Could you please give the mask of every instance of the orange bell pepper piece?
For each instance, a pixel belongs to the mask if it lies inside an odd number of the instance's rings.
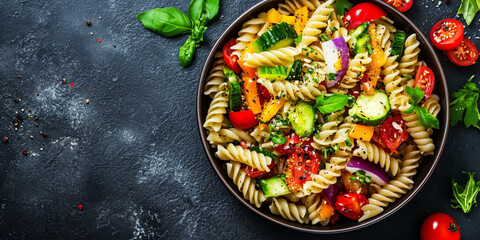
[[[243,79],[244,83],[243,86],[243,90],[245,97],[245,99],[250,109],[255,114],[261,113],[262,111],[262,107],[260,103],[260,100],[257,88],[257,84],[256,80],[248,77],[244,77]]]
[[[349,137],[357,139],[362,141],[369,142],[371,139],[374,133],[374,127],[357,124],[356,124],[350,128]]]
[[[329,218],[334,215],[334,208],[330,205],[326,199],[323,199],[322,206],[319,212],[318,212],[320,219],[325,219]]]
[[[279,23],[282,21],[282,17],[281,15],[276,9],[272,8],[267,13],[267,22],[272,23],[278,24]]]
[[[266,103],[260,117],[260,121],[265,122],[266,122],[273,118],[281,108],[282,108],[286,101],[283,98],[277,99],[275,97],[270,100],[270,101]],[[261,130],[265,129],[267,125],[265,124],[260,124],[260,128]]]
[[[287,24],[294,25],[295,23],[295,16],[293,16],[281,15],[281,21],[284,22],[289,23]]]
[[[294,13],[295,21],[293,25],[294,25],[294,29],[295,29],[298,35],[300,35],[303,31],[305,27],[308,20],[308,10],[307,6],[304,6],[304,7],[297,9]]]
[[[249,44],[247,46],[241,55],[241,57],[237,62],[245,74],[247,74],[248,77],[253,78],[257,78],[257,68],[253,68],[246,66],[245,65],[245,59],[246,53],[255,53],[252,43],[255,40],[251,40],[253,41]]]
[[[380,77],[381,70],[379,69],[381,68],[371,68],[368,73],[368,80],[364,82],[362,82],[361,87],[365,94],[370,95],[374,94],[376,85]]]

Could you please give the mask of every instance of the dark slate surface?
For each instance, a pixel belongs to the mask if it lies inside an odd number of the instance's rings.
[[[136,14],[151,8],[173,6],[186,12],[188,1],[69,1],[3,1],[0,10],[0,95],[1,102],[0,123],[0,137],[9,136],[9,144],[0,144],[0,239],[32,238],[163,239],[286,239],[291,238],[312,239],[327,238],[298,232],[280,227],[253,214],[232,197],[211,168],[203,151],[196,127],[195,108],[195,96],[198,79],[204,59],[220,34],[234,19],[256,2],[244,0],[222,1],[221,15],[210,24],[203,47],[199,49],[191,67],[182,70],[177,63],[178,50],[186,36],[167,39],[145,30],[135,18]],[[329,236],[328,239],[417,239],[422,219],[433,213],[441,211],[452,215],[461,226],[463,239],[476,239],[480,220],[480,210],[475,208],[472,214],[464,214],[450,207],[450,178],[464,179],[461,170],[480,171],[478,162],[480,131],[459,126],[451,129],[446,149],[436,171],[421,192],[399,212],[375,225],[352,233]],[[454,17],[460,1],[445,6],[442,0],[417,1],[408,15],[427,33],[433,23],[445,17]],[[461,68],[453,66],[439,51],[446,72],[451,93],[456,90],[472,75],[480,73],[475,67]],[[479,17],[472,26],[466,28],[467,35],[480,47]],[[18,112],[24,118],[16,132],[12,123]],[[85,25],[87,18],[93,22],[91,28]],[[37,115],[39,120],[35,121],[28,114]],[[21,154],[26,148],[30,152],[28,156]],[[83,212],[76,208],[77,204],[83,205]],[[47,138],[43,138],[40,132],[47,132]],[[63,76],[68,83],[60,82]],[[22,99],[18,104],[13,99]]]

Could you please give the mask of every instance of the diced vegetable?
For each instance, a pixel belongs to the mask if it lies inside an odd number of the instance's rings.
[[[290,67],[288,73],[288,77],[287,75],[286,80],[301,80],[302,76],[302,61],[300,60],[295,60],[291,66]]]
[[[267,66],[262,66],[257,68],[257,73],[260,78],[267,78],[273,80],[284,80],[286,79],[288,75],[287,68],[284,66],[269,67]]]
[[[381,72],[380,68],[371,68],[366,76],[367,76],[366,80],[362,82],[361,87],[361,88],[364,92],[364,94],[371,95],[375,93],[375,88],[377,83],[380,78],[380,74]]]
[[[384,169],[377,165],[367,160],[364,160],[358,157],[352,157],[354,158],[350,159],[346,165],[345,169],[351,173],[353,174],[359,170],[363,170],[365,173],[365,175],[371,177],[371,181],[379,185],[386,185],[388,182],[388,173],[384,171]]]
[[[285,100],[281,98],[277,99],[276,98],[272,98],[271,100],[264,105],[264,108],[261,114],[260,119],[261,122],[267,122],[275,116],[280,109],[281,108],[282,108],[285,103]],[[265,124],[261,124],[260,126],[261,130],[265,129],[267,125]]]
[[[361,124],[356,124],[352,126],[349,133],[349,137],[357,139],[362,141],[369,142],[371,139],[374,133],[374,128],[370,126],[360,125]]]
[[[223,57],[226,65],[236,73],[238,73],[242,70],[241,69],[238,63],[239,56],[235,55],[233,50],[230,48],[233,46],[237,43],[236,40],[237,39],[232,38],[224,46],[222,50]]]
[[[323,193],[327,201],[333,206],[335,206],[337,196],[342,192],[342,191],[339,185],[335,184],[331,184],[327,189],[323,190],[322,194]]]
[[[308,10],[307,6],[304,6],[304,7],[297,9],[294,14],[295,18],[295,20],[294,27],[297,34],[300,35],[304,29],[308,20]]]
[[[357,117],[363,124],[371,126],[376,126],[382,123],[386,118],[390,110],[390,105],[388,96],[384,93],[379,91],[375,91],[373,95],[360,94],[354,106],[350,109],[349,114],[351,116]]]
[[[323,199],[322,204],[320,210],[318,214],[320,219],[325,219],[329,218],[334,215],[335,211],[335,210],[329,202],[325,199]]]
[[[244,110],[246,111],[230,112],[229,113],[229,118],[231,123],[235,128],[242,129],[246,129],[251,128],[257,125],[257,123],[258,123],[252,110]]]
[[[247,76],[251,78],[256,78],[257,76],[257,68],[255,68],[249,67],[245,65],[245,57],[247,54],[245,53],[254,53],[255,51],[253,47],[252,43],[249,43],[243,52],[241,58],[237,61],[240,67]]]
[[[294,25],[295,23],[295,16],[293,16],[281,15],[281,21],[287,23],[291,25]]]
[[[339,37],[326,42],[322,42],[322,46],[324,53],[326,68],[327,75],[335,74],[335,77],[333,79],[327,78],[327,87],[332,87],[336,85],[345,75],[348,69],[349,63],[349,53],[348,48],[345,41],[343,37]]]
[[[281,174],[283,175],[278,175],[274,177],[267,179],[263,179],[259,181],[263,192],[266,198],[267,197],[276,197],[285,195],[291,193],[287,186],[287,184],[285,180],[285,174]]]
[[[282,16],[274,7],[267,12],[267,21],[270,23],[278,24],[279,23],[282,21]]]
[[[397,60],[402,57],[404,49],[404,43],[406,38],[406,34],[403,32],[398,31],[395,34],[394,40],[392,45],[392,49],[390,54],[393,56],[397,56]]]
[[[243,80],[244,82],[243,87],[244,91],[245,99],[250,109],[255,114],[261,113],[262,111],[262,107],[260,103],[260,97],[258,93],[256,80],[248,77],[244,77]]]
[[[376,5],[372,3],[361,3],[356,5],[347,12],[344,17],[344,23],[348,30],[352,29],[366,22],[372,22],[384,16],[386,16],[386,12],[382,9]]]
[[[238,78],[234,71],[227,67],[224,67],[223,70],[224,76],[226,77],[229,91],[229,105],[230,111],[235,111],[233,112],[240,110],[241,106],[241,100],[242,102],[241,95],[241,88],[239,83]]]
[[[313,107],[309,104],[305,102],[299,101],[296,106],[289,111],[288,118],[293,128],[298,136],[303,137],[308,137],[312,135],[315,129],[315,111]]]
[[[355,44],[354,54],[359,54],[367,52],[367,46],[369,43],[371,39],[371,36],[368,34],[362,34],[357,40]]]
[[[261,52],[265,51],[278,49],[284,47],[290,46],[294,42],[297,37],[297,34],[293,26],[285,22],[281,22],[270,29],[264,33],[258,38],[253,42],[253,46],[256,52]]]

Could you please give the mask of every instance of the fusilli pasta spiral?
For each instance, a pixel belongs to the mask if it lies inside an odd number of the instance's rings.
[[[226,148],[218,144],[218,149],[216,155],[219,159],[223,160],[227,160],[236,161],[247,165],[258,170],[263,171],[269,172],[270,170],[268,166],[271,164],[272,160],[270,157],[264,155],[264,154],[253,151],[247,150],[249,149],[244,149],[240,146],[235,146],[232,144],[228,144]]]
[[[378,164],[387,172],[389,172],[392,176],[396,176],[399,172],[399,161],[388,154],[381,148],[376,145],[369,142],[366,142],[358,140],[356,142],[358,148],[353,151],[353,156],[361,157],[363,159],[367,159],[371,162]]]
[[[244,197],[249,200],[251,204],[254,204],[258,208],[260,208],[262,204],[266,199],[262,191],[257,190],[255,184],[252,180],[246,173],[245,171],[241,169],[241,163],[237,162],[230,162],[226,164],[227,172],[229,177],[233,180],[234,184],[238,187],[239,191],[242,192]]]
[[[286,66],[290,65],[294,61],[294,57],[300,53],[300,50],[293,47],[280,48],[280,49],[251,54],[246,52],[245,61],[245,66],[254,68],[262,66],[267,66],[272,67],[281,65]]]
[[[272,213],[276,215],[280,215],[284,218],[293,221],[297,221],[301,223],[308,223],[309,219],[307,215],[307,210],[305,206],[303,205],[297,205],[293,203],[290,203],[286,200],[282,198],[273,198],[272,202],[269,206],[269,208]]]

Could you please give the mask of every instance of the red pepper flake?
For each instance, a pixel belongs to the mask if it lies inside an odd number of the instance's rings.
[[[21,75],[17,75],[17,78],[22,78],[22,76]]]
[[[1,140],[5,143],[7,143],[9,140],[10,139],[6,136]]]
[[[73,82],[72,84],[71,82],[70,87],[73,88],[75,84]]]
[[[29,153],[29,151],[28,150],[24,150],[23,153],[23,155],[27,156]]]
[[[88,87],[89,92],[91,89],[91,87]]]
[[[77,208],[81,211],[83,210],[83,206],[80,204],[76,206],[78,207]]]
[[[99,44],[102,40],[101,39],[97,39],[97,41]]]

